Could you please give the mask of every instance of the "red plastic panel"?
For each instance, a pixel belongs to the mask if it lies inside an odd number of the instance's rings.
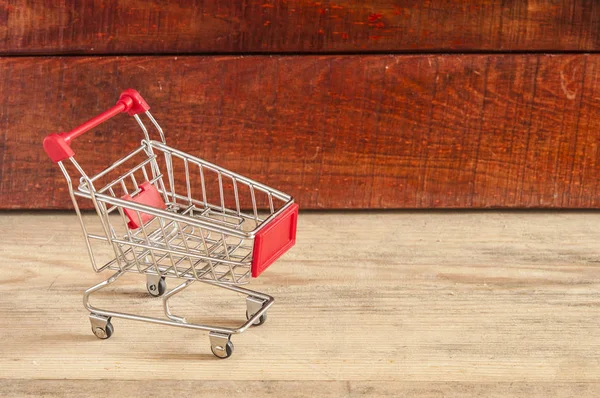
[[[43,147],[45,151],[52,161],[56,163],[64,160],[74,156],[74,152],[71,148],[68,142],[64,140],[64,137],[60,134],[53,133],[47,136],[46,136],[43,142]]]
[[[133,198],[129,195],[122,196],[122,199],[149,206],[165,210],[166,206],[157,188],[149,182],[146,181],[140,185],[141,192],[139,193]],[[128,227],[131,229],[136,229],[150,220],[155,216],[149,214],[140,212],[140,217],[138,217],[135,210],[124,208],[124,212],[129,220]]]
[[[252,264],[251,269],[252,273],[252,277],[257,277],[276,260],[295,244],[298,213],[299,208],[297,204],[292,204],[291,206],[271,221],[255,235]]]

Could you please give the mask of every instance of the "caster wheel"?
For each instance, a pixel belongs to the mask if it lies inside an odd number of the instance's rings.
[[[104,327],[97,326],[93,327],[92,326],[92,331],[97,338],[102,339],[107,339],[111,337],[114,331],[113,325],[109,322],[108,321]]]
[[[265,323],[267,319],[267,313],[265,312],[251,325],[254,326],[259,326]],[[251,318],[251,315],[250,317],[247,311],[246,314],[246,318],[249,319]]]
[[[161,277],[158,281],[158,283],[156,283],[148,281],[146,285],[149,294],[154,297],[158,297],[162,296],[165,292],[167,287],[165,278]]]
[[[228,340],[224,349],[220,347],[215,348],[214,346],[211,346],[211,350],[213,354],[217,357],[221,359],[225,359],[230,357],[232,355],[234,347],[232,342]]]

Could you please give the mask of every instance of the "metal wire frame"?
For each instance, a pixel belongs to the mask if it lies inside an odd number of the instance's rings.
[[[92,177],[88,176],[73,157],[69,159],[80,175],[79,186],[75,188],[64,164],[58,163],[67,180],[70,194],[81,225],[93,268],[97,273],[107,269],[191,280],[210,281],[225,284],[244,284],[249,280],[254,235],[266,224],[293,203],[293,199],[288,195],[206,161],[170,147],[166,145],[163,131],[150,113],[145,113],[160,134],[161,142],[151,140],[145,126],[139,117],[134,116],[144,134],[141,146]],[[163,210],[119,198],[118,190],[133,197],[140,192],[140,183],[135,176],[141,174],[143,179],[154,185],[162,196],[167,208]],[[80,212],[76,197],[86,198],[92,201],[102,227],[103,235],[88,233]],[[99,267],[96,263],[91,247],[91,240],[107,241],[113,248],[116,257]],[[124,209],[131,209],[140,220],[142,214],[152,215],[152,219],[135,230],[128,228]],[[207,172],[217,175],[218,199],[215,204],[209,200]],[[175,173],[175,159],[183,163],[182,173],[185,177],[185,191],[176,190]],[[245,211],[240,206],[240,189],[243,185],[249,192],[252,206],[251,212]],[[233,190],[234,208],[227,208],[225,199],[224,180],[230,181]],[[256,193],[267,196],[268,204],[266,215],[262,216],[257,203]],[[116,171],[120,175],[96,190],[95,185],[103,178]],[[199,195],[192,193],[191,178],[195,175],[200,181],[201,190]],[[129,162],[142,157],[134,166],[121,171]],[[164,159],[166,177],[159,166],[158,159]],[[112,213],[117,214],[122,228],[117,227]],[[126,231],[120,234],[116,230]],[[193,174],[194,168],[198,174]]]
[[[211,341],[213,336],[223,335],[228,340],[230,335],[242,333],[259,320],[274,303],[274,298],[266,294],[243,288],[238,286],[221,284],[216,282],[202,281],[234,292],[244,294],[248,296],[247,300],[256,300],[260,302],[256,311],[254,311],[247,317],[247,321],[236,328],[232,328],[192,323],[187,322],[185,318],[171,314],[168,305],[168,300],[172,295],[176,294],[190,285],[194,281],[188,280],[173,289],[163,296],[163,302],[165,313],[169,319],[164,319],[145,316],[103,309],[93,306],[90,302],[90,296],[94,293],[104,288],[117,281],[126,271],[118,271],[107,279],[91,287],[84,292],[83,299],[84,307],[94,316],[99,315],[108,318],[115,317],[152,323],[198,330],[210,331]]]

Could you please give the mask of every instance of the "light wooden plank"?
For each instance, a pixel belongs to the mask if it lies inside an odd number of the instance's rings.
[[[0,380],[0,390],[4,398],[20,397],[83,397],[176,397],[187,396],[226,397],[304,397],[308,398],[397,397],[429,397],[433,398],[450,397],[472,398],[527,397],[535,396],[560,398],[585,397],[596,397],[600,392],[600,385],[596,383],[538,383],[514,382],[508,383],[446,382],[358,381],[312,381],[308,383],[299,381],[230,381],[162,380],[141,382],[133,380]]]
[[[125,388],[127,380],[170,380],[174,387],[180,381],[199,387],[192,381],[265,381],[254,385],[260,391],[309,391],[319,385],[333,397],[339,392],[351,396],[348,385],[367,389],[377,383],[377,395],[420,388],[433,397],[436,381],[442,392],[459,394],[462,390],[503,392],[502,386],[517,384],[506,392],[546,395],[554,389],[565,392],[597,392],[600,379],[600,292],[598,212],[545,213],[501,212],[325,212],[301,213],[297,246],[250,286],[277,297],[266,324],[233,338],[236,350],[229,360],[214,360],[205,333],[114,319],[115,335],[107,341],[97,340],[91,333],[81,301],[82,290],[103,278],[91,272],[74,215],[41,213],[0,215],[3,267],[0,277],[0,320],[0,376],[7,391],[27,393],[55,388],[53,383],[22,384],[16,380],[51,379],[124,381],[113,388]],[[173,300],[178,313],[230,323],[243,317],[244,299],[208,286],[192,287]],[[132,274],[112,290],[100,296],[96,302],[135,312],[160,314],[160,300],[147,298],[141,277]],[[237,391],[239,384],[216,384],[225,391]],[[83,391],[99,384],[86,384]]]

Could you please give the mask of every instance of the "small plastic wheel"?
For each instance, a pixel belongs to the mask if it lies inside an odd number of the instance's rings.
[[[158,283],[156,284],[149,282],[148,281],[146,285],[148,292],[151,296],[158,297],[162,296],[165,292],[167,287],[165,278],[161,276]]]
[[[228,341],[226,344],[225,351],[219,350],[216,353],[215,350],[213,346],[211,346],[211,350],[213,354],[214,355],[218,358],[223,359],[229,358],[232,355],[234,347],[232,342]]]
[[[267,313],[265,312],[251,325],[254,326],[259,326],[265,323],[267,319]],[[246,313],[246,317],[248,320],[252,317],[251,316],[250,317],[247,311]]]
[[[107,339],[111,337],[114,331],[113,325],[109,322],[108,322],[104,328],[97,326],[92,328],[92,331],[97,338],[102,339]]]

